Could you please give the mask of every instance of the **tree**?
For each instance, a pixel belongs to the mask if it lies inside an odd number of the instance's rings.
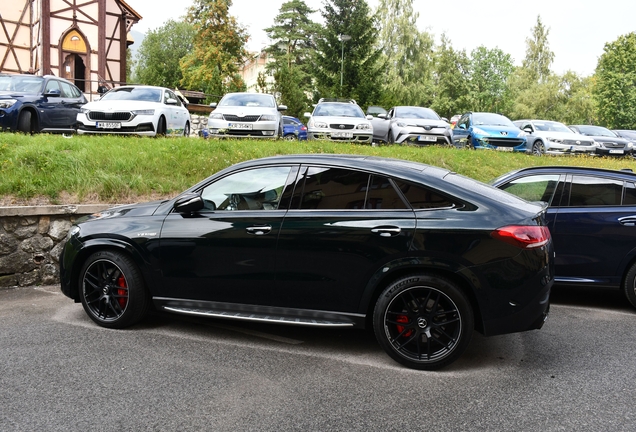
[[[177,88],[180,84],[183,77],[180,65],[180,59],[190,53],[193,47],[194,29],[190,23],[169,20],[163,26],[149,32],[144,39],[137,53],[135,71],[135,80],[143,84]]]
[[[292,0],[283,4],[274,21],[274,25],[266,29],[268,36],[273,42],[266,50],[274,59],[267,65],[268,71],[274,78],[273,92],[278,98],[280,103],[288,107],[287,114],[300,117],[309,105],[308,95],[312,89],[311,77],[308,72],[311,53],[315,49],[314,39],[321,27],[310,20],[309,16],[316,11],[308,7],[303,0]]]
[[[508,80],[514,69],[512,58],[510,55],[497,48],[493,49],[488,49],[484,46],[480,46],[471,52],[470,67],[470,93],[472,109],[476,111],[501,112],[505,110],[505,106],[508,99]]]
[[[232,0],[194,0],[192,5],[188,10],[186,19],[194,28],[193,50],[180,61],[183,74],[182,85],[191,89],[200,89],[210,94],[220,96],[227,92],[245,90],[245,84],[238,73],[240,67],[248,56],[245,46],[249,37],[246,29],[239,25],[234,17],[229,14],[229,10]]]
[[[413,11],[413,0],[381,0],[376,13],[380,17],[380,25],[379,42],[382,52],[382,62],[386,67],[383,82],[384,83],[382,104],[388,107],[398,105],[405,105],[428,106],[432,103],[433,67],[433,61],[432,57],[434,41],[432,36],[426,32],[417,31],[417,20],[420,14]]]
[[[368,5],[365,0],[325,0],[322,12],[325,24],[316,42],[316,50],[313,57],[312,73],[317,87],[317,97],[346,97],[356,99],[361,107],[374,104],[380,99],[381,67],[379,60],[381,52],[376,46],[377,20],[371,13]]]
[[[451,43],[445,34],[442,34],[441,41],[435,53],[435,64],[433,77],[434,81],[434,98],[431,106],[439,115],[450,119],[453,115],[462,113],[471,109],[469,101],[470,86],[469,61],[465,51],[456,51],[452,48]]]
[[[632,32],[626,35],[620,36],[616,41],[606,44],[597,66],[595,75],[596,81],[593,91],[598,107],[598,114],[600,122],[609,128],[622,129],[636,129],[636,33]]]
[[[535,26],[532,30],[532,36],[526,39],[526,56],[522,63],[522,67],[528,71],[530,80],[533,81],[543,82],[547,80],[551,73],[551,66],[554,59],[554,53],[549,48],[548,35],[549,37],[549,29],[544,26],[539,15]]]

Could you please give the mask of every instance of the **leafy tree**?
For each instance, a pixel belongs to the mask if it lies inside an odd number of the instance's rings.
[[[274,25],[265,30],[273,43],[266,51],[274,58],[268,65],[268,73],[274,77],[273,91],[278,97],[281,103],[288,106],[287,114],[300,117],[309,105],[308,95],[312,89],[311,77],[308,72],[311,53],[315,47],[314,40],[316,34],[320,31],[320,26],[310,20],[309,16],[316,11],[308,7],[303,0],[292,0],[283,4],[274,21]]]
[[[383,54],[382,62],[386,67],[386,73],[382,81],[384,82],[382,104],[388,107],[398,105],[428,106],[432,103],[433,69],[433,51],[434,39],[429,33],[417,31],[417,20],[420,14],[413,11],[413,0],[381,0],[376,13],[380,18],[380,24],[379,43]]]
[[[469,61],[465,51],[457,51],[452,48],[451,43],[445,34],[442,34],[441,41],[435,52],[435,64],[433,77],[434,81],[434,98],[431,106],[439,115],[450,119],[453,115],[462,113],[471,109],[469,101],[470,86]]]
[[[632,32],[626,35],[620,36],[616,41],[606,44],[597,66],[595,75],[596,81],[593,92],[598,105],[598,115],[601,123],[610,128],[636,129],[636,33]]]
[[[194,0],[192,5],[188,10],[186,21],[194,27],[195,35],[193,41],[193,50],[180,61],[183,74],[182,85],[191,89],[200,89],[209,94],[222,95],[227,92],[245,90],[245,84],[239,74],[239,67],[248,56],[245,46],[249,37],[246,29],[239,25],[235,17],[229,14],[229,9],[232,4],[232,0]]]
[[[325,24],[316,42],[316,50],[313,57],[312,73],[317,87],[316,97],[346,97],[355,99],[363,107],[377,102],[380,98],[381,66],[379,62],[381,51],[375,47],[377,32],[377,18],[371,14],[369,6],[365,0],[325,0],[322,12]],[[351,37],[346,42],[342,35]]]
[[[549,29],[544,26],[539,15],[535,26],[532,30],[532,36],[526,39],[526,56],[522,63],[522,67],[529,72],[528,76],[531,82],[537,81],[540,82],[546,81],[549,77],[551,73],[551,68],[554,58],[554,53],[550,50],[548,41]]]
[[[472,109],[476,111],[503,112],[509,96],[508,87],[508,80],[514,69],[512,58],[510,55],[497,48],[493,49],[488,49],[484,46],[480,46],[471,52],[470,67],[470,81],[471,89],[470,93]]]
[[[135,80],[140,83],[174,88],[178,87],[183,77],[180,65],[180,59],[192,52],[193,44],[194,30],[191,24],[169,20],[163,26],[149,32],[144,39],[137,53],[135,71]]]

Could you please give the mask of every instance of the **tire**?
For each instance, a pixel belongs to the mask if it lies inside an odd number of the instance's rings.
[[[472,138],[469,136],[467,136],[465,146],[465,148],[470,150],[474,150],[475,148],[472,143]]]
[[[23,110],[20,114],[18,121],[18,131],[28,134],[32,133],[33,131],[32,119],[32,115],[31,111],[27,110]]]
[[[636,263],[631,266],[631,267],[628,271],[625,278],[623,285],[623,291],[629,302],[636,308]]]
[[[284,135],[283,139],[289,141],[298,141],[298,139],[296,135],[292,133],[290,134],[288,134]]]
[[[468,299],[451,281],[441,277],[420,274],[404,277],[395,281],[385,289],[377,300],[373,316],[373,327],[378,342],[388,355],[398,362],[410,368],[422,370],[437,370],[455,361],[466,349],[471,339],[474,328],[474,315]]]
[[[80,273],[79,286],[79,296],[85,311],[94,322],[103,327],[119,329],[135,324],[143,318],[149,305],[149,297],[144,285],[140,271],[131,258],[118,252],[110,251],[99,251],[91,255],[84,264]]]
[[[389,129],[387,137],[387,141],[388,145],[393,145],[394,143],[394,139],[391,130]]]
[[[165,136],[167,127],[166,126],[166,122],[165,117],[161,116],[159,120],[157,125],[156,136]]]
[[[190,133],[190,126],[189,122],[186,122],[184,129],[184,133],[183,136],[185,137],[189,137]]]
[[[545,154],[544,144],[540,141],[535,141],[532,146],[532,154],[536,156],[541,156]]]

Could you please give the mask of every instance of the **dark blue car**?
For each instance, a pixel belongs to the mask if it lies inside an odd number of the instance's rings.
[[[297,118],[290,116],[283,116],[283,138],[287,140],[307,140],[307,127]]]
[[[85,96],[77,87],[66,80],[54,76],[16,75],[0,74],[0,131],[18,131],[26,133],[44,132],[71,133],[75,131],[76,118],[81,106],[87,103]]]
[[[583,287],[606,287],[622,290],[636,308],[636,175],[630,171],[618,171],[590,168],[553,166],[527,168],[508,173],[493,181],[493,185],[530,201],[544,201],[548,203],[547,222],[553,238],[556,253],[555,262],[555,284]]]

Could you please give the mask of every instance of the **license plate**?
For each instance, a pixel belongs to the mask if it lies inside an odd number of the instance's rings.
[[[248,123],[229,123],[229,127],[232,129],[247,130],[252,130],[253,125]]]
[[[338,131],[336,132],[332,132],[332,137],[337,138],[352,138],[353,136],[353,132],[342,132]]]
[[[496,150],[499,151],[512,152],[513,150],[513,148],[511,147],[496,147]]]
[[[624,154],[624,150],[609,150],[609,153],[612,154]]]
[[[418,141],[432,142],[436,142],[438,137],[425,135],[421,135],[419,136],[418,137]]]
[[[105,129],[120,129],[121,127],[121,123],[117,122],[96,122],[96,128]]]

